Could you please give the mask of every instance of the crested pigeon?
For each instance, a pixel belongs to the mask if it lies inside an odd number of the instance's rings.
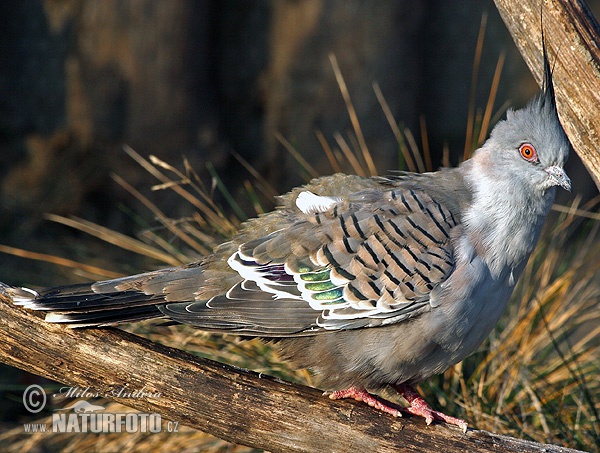
[[[46,320],[78,327],[101,326],[161,317],[207,330],[275,340],[287,357],[299,367],[312,369],[331,398],[354,398],[397,417],[403,411],[424,417],[428,424],[437,419],[467,429],[466,421],[433,410],[411,386],[451,367],[473,352],[485,339],[499,319],[536,242],[555,195],[556,185],[570,191],[572,185],[563,168],[570,146],[557,114],[550,68],[544,50],[544,87],[522,110],[511,111],[493,129],[488,140],[458,167],[424,174],[401,173],[392,177],[363,177],[338,174],[317,179],[281,197],[279,209],[245,223],[237,235],[197,263],[112,280],[35,291],[27,288],[10,288],[14,302],[31,309],[48,311]],[[405,397],[410,407],[400,409],[371,394],[389,385]]]

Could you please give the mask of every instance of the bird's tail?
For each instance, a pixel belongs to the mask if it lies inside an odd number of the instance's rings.
[[[71,327],[86,327],[115,325],[125,322],[134,322],[163,316],[156,305],[164,303],[164,299],[150,296],[138,291],[130,291],[110,293],[95,293],[90,284],[82,284],[70,286],[55,287],[38,291],[27,288],[17,288],[11,287],[7,291],[12,298],[14,303],[33,310],[47,311],[46,321],[50,322],[67,324]]]
[[[27,288],[11,287],[3,284],[2,290],[11,297],[15,304],[34,310],[46,311],[46,321],[67,324],[71,327],[87,327],[116,325],[125,322],[134,322],[148,319],[164,317],[159,307],[168,303],[168,297],[165,293],[165,277],[169,276],[172,283],[173,275],[170,271],[176,270],[184,276],[187,272],[181,268],[175,268],[93,283],[54,287],[38,291]]]

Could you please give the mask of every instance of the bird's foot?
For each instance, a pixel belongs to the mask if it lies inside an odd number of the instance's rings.
[[[396,417],[401,417],[402,415],[400,410],[390,406],[391,403],[381,400],[367,392],[366,389],[359,387],[349,387],[347,389],[329,392],[325,392],[324,395],[328,395],[330,399],[339,399],[350,398],[361,401],[378,410]]]
[[[414,415],[424,417],[428,426],[435,420],[442,421],[446,423],[458,426],[464,433],[466,433],[468,426],[466,421],[461,419],[450,416],[438,411],[433,410],[425,400],[408,384],[401,384],[394,387],[397,392],[406,399],[410,406],[404,409],[403,410]]]

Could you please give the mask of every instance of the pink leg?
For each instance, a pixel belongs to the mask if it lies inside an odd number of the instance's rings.
[[[410,406],[404,410],[414,415],[424,417],[428,426],[435,420],[439,420],[459,427],[465,434],[468,426],[466,421],[450,416],[438,411],[433,410],[421,396],[408,384],[401,384],[394,387],[398,393],[404,397],[409,402]]]
[[[352,398],[358,401],[364,402],[370,406],[385,413],[389,414],[395,417],[402,417],[400,410],[390,406],[383,400],[378,399],[366,391],[366,389],[359,387],[351,387],[346,389],[332,392],[325,392],[325,395],[328,395],[330,399],[337,399]]]

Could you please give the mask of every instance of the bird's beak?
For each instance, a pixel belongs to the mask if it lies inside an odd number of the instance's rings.
[[[570,192],[571,192],[572,188],[571,181],[569,177],[565,173],[564,169],[558,166],[551,166],[544,169],[550,175],[550,179],[553,183],[553,185],[557,185],[561,187]]]

